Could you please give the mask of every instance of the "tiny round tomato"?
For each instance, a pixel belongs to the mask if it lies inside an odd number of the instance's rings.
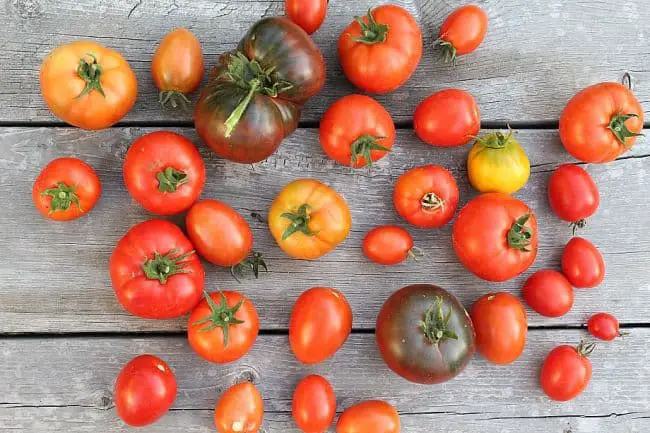
[[[113,396],[118,416],[127,424],[131,426],[143,426],[153,423],[163,416],[172,405],[176,397],[177,389],[176,379],[172,371],[164,361],[152,355],[141,355],[131,360],[123,367],[118,376],[115,384]]]
[[[394,265],[402,262],[410,256],[415,256],[413,237],[404,229],[400,227],[392,225],[387,225],[374,228],[367,233],[363,240],[363,250],[365,255],[374,262],[384,265]]]
[[[540,383],[543,390],[552,400],[559,401],[567,401],[573,399],[582,393],[589,383],[592,373],[592,365],[588,357],[594,350],[595,344],[587,344],[581,343],[577,348],[567,345],[562,345],[553,349],[546,358],[542,366],[540,378]]]
[[[91,211],[99,199],[101,192],[101,184],[98,176],[91,166],[78,158],[58,158],[47,164],[41,171],[33,184],[32,193],[32,199],[38,211],[43,215],[56,221],[66,221],[75,219]]]
[[[214,422],[219,433],[257,433],[260,429],[262,423],[264,412],[264,406],[261,394],[255,386],[249,382],[244,382],[235,385],[226,390],[217,403],[214,414]]]
[[[295,302],[291,315],[289,329],[289,341],[293,352],[298,360],[306,364],[313,364],[321,362],[332,356],[345,343],[352,329],[352,311],[346,298],[341,292],[335,289],[323,287],[314,287],[301,294]]]
[[[259,319],[256,309],[250,300],[237,292],[230,291],[214,292],[206,296],[192,311],[188,320],[188,338],[190,346],[201,358],[214,363],[227,363],[239,359],[250,351],[259,333]]]
[[[567,244],[564,249],[561,260],[562,270],[563,274],[572,285],[577,288],[592,288],[598,286],[603,280],[605,276],[605,263],[602,256],[594,244],[586,239],[579,237],[573,237]]]
[[[572,308],[574,301],[574,293],[573,288],[567,279],[558,271],[548,269],[544,269],[536,272],[528,278],[523,287],[522,292],[522,297],[530,307],[538,313],[547,317],[559,317],[564,315]]]
[[[577,165],[571,164],[563,164],[558,167],[550,177],[548,189],[548,197],[551,208],[556,215],[560,218],[571,223],[574,228],[582,228],[586,223],[586,219],[594,214],[598,208],[600,201],[599,191],[595,183],[587,171]]]
[[[396,409],[390,404],[384,401],[378,400],[369,400],[354,405],[345,410],[341,415],[337,423],[336,428],[336,433],[400,433],[400,418]]]
[[[288,18],[303,29],[307,34],[312,34],[318,30],[322,24],[326,16],[328,3],[328,0],[285,0],[285,9]]]
[[[442,226],[451,220],[457,208],[459,200],[459,193],[457,184],[452,174],[446,169],[437,165],[428,165],[414,168],[401,175],[395,185],[393,196],[394,205],[399,215],[412,225],[423,228],[433,228]]]
[[[301,380],[298,384],[293,394],[292,411],[293,418],[299,428],[305,433],[323,433],[328,430],[334,419],[336,412],[336,400],[334,391],[331,385],[324,377],[317,375],[310,375]]]
[[[414,129],[420,139],[431,145],[444,147],[459,146],[466,144],[478,134],[480,127],[480,115],[478,106],[473,96],[463,90],[455,89],[447,89],[435,93],[428,97],[418,105],[414,114]]]
[[[326,112],[320,122],[320,143],[325,153],[331,158],[344,165],[356,168],[373,165],[372,163],[384,157],[393,146],[395,138],[395,128],[392,118],[382,105],[368,96],[354,94],[345,96],[331,105]]]
[[[625,335],[626,334],[620,332],[620,325],[616,317],[608,313],[596,313],[588,321],[587,325],[589,333],[595,337],[605,341],[611,341],[620,336]]]
[[[475,5],[467,5],[458,8],[447,17],[443,23],[440,30],[437,42],[442,46],[445,61],[455,63],[457,56],[464,55],[472,52],[477,49],[484,39],[487,31],[488,22],[488,18],[483,9]]]
[[[524,306],[514,295],[504,292],[484,294],[473,306],[470,314],[476,333],[476,346],[479,353],[489,361],[495,364],[509,364],[517,360],[524,350],[528,330],[527,318]]]

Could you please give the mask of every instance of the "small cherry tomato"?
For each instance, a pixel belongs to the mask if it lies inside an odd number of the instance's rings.
[[[561,261],[563,274],[572,285],[577,288],[592,288],[597,286],[603,281],[605,274],[605,263],[602,256],[594,244],[586,239],[579,237],[573,237],[566,245],[563,252]]]
[[[428,97],[418,105],[414,114],[414,129],[420,139],[431,145],[443,147],[460,146],[466,144],[476,137],[480,128],[480,114],[478,106],[473,96],[463,90],[455,89],[447,89],[435,93]]]
[[[595,183],[587,171],[577,165],[571,164],[564,164],[559,166],[551,176],[549,181],[548,192],[548,197],[551,208],[556,215],[563,220],[570,222],[575,229],[584,227],[586,223],[586,219],[594,214],[598,208],[600,201],[599,191]]]
[[[253,384],[249,382],[243,382],[230,387],[221,397],[216,406],[214,414],[214,420],[218,433],[257,433],[260,429],[262,423],[264,412],[264,406],[261,394]]]
[[[363,250],[365,255],[374,262],[384,265],[394,265],[402,262],[410,256],[414,256],[419,253],[414,248],[413,237],[404,229],[400,227],[392,225],[387,225],[374,228],[367,233],[363,241]]]
[[[541,369],[540,382],[541,386],[544,391],[552,400],[559,401],[567,401],[573,399],[582,393],[589,383],[592,375],[592,365],[588,357],[594,350],[595,344],[590,344],[586,345],[582,341],[577,348],[566,345],[558,346],[551,351],[545,360]]]
[[[307,34],[312,34],[318,30],[322,24],[326,16],[328,3],[328,0],[285,0],[285,9],[288,18],[303,29]]]
[[[310,375],[301,380],[297,386],[293,395],[292,412],[293,418],[299,428],[305,433],[323,433],[328,430],[334,419],[336,412],[336,400],[334,391],[331,385],[324,377],[317,375]]]
[[[468,54],[477,49],[484,39],[487,31],[488,22],[488,18],[483,9],[475,5],[466,5],[457,9],[448,16],[443,23],[440,30],[438,39],[436,42],[442,46],[445,61],[455,63],[457,56]]]
[[[369,400],[354,405],[345,410],[341,415],[337,423],[336,428],[336,433],[400,433],[400,418],[396,409],[390,404],[384,401],[378,400]]]
[[[548,269],[544,269],[536,272],[528,278],[522,289],[522,297],[531,308],[541,315],[548,317],[559,317],[564,315],[572,308],[574,301],[574,295],[573,288],[567,279],[558,271]]]
[[[626,335],[626,333],[621,333],[619,323],[615,316],[608,313],[597,313],[590,318],[587,324],[589,333],[595,337],[605,341],[611,341],[620,336]]]

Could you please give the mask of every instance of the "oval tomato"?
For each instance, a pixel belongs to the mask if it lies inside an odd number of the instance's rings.
[[[432,228],[439,227],[449,222],[453,217],[458,205],[459,197],[458,187],[452,174],[443,167],[435,165],[427,165],[414,168],[401,175],[395,185],[393,199],[396,210],[410,224],[423,228]]]
[[[592,288],[598,286],[603,280],[605,276],[605,263],[602,256],[596,247],[589,240],[579,237],[574,237],[566,245],[563,252],[561,261],[563,274],[572,285],[577,288]]]
[[[384,265],[394,265],[402,262],[410,256],[414,257],[418,253],[414,250],[413,239],[406,229],[392,225],[387,225],[374,228],[367,233],[363,240],[363,250],[365,255],[374,262]]]
[[[551,351],[545,360],[542,366],[540,378],[540,383],[543,390],[552,400],[559,401],[567,401],[573,399],[583,392],[589,383],[592,375],[592,365],[587,356],[593,352],[595,345],[593,344],[586,345],[582,342],[577,348],[566,345],[558,346]]]
[[[564,315],[572,308],[574,301],[574,293],[573,288],[567,279],[561,273],[554,270],[544,269],[536,272],[531,276],[527,280],[523,287],[522,293],[522,297],[530,307],[538,313],[547,317],[559,317]]]
[[[157,131],[142,136],[135,141],[128,150],[124,159],[123,173],[125,185],[131,196],[147,210],[160,215],[172,215],[185,211],[197,200],[201,193],[205,182],[205,166],[202,157],[191,141],[181,135],[167,131]]]
[[[328,0],[285,0],[285,8],[288,18],[302,28],[306,33],[311,34],[318,30],[322,24],[325,18],[328,4]]]
[[[589,333],[595,337],[605,341],[611,341],[620,336],[626,335],[620,332],[620,325],[616,317],[608,313],[597,313],[590,318],[587,324]]]
[[[122,119],[132,108],[135,102],[137,93],[137,83],[136,76],[127,62],[119,53],[92,41],[76,41],[59,46],[46,57],[41,67],[40,76],[41,92],[46,103],[55,116],[74,126],[92,130],[107,128]]]
[[[328,430],[334,419],[336,412],[336,400],[333,388],[330,384],[324,377],[317,375],[310,375],[301,380],[294,391],[292,405],[292,412],[293,418],[299,428],[305,433],[323,433]]]
[[[220,398],[215,408],[214,419],[218,433],[257,433],[260,429],[262,423],[264,412],[264,406],[261,394],[255,386],[249,382],[243,382],[230,387]]]
[[[455,89],[447,89],[435,93],[428,97],[418,105],[414,114],[414,129],[420,139],[431,145],[444,147],[459,146],[466,144],[479,134],[480,124],[480,114],[478,106],[473,96],[463,90]]]
[[[451,62],[455,64],[457,56],[464,55],[472,52],[477,49],[484,39],[487,31],[488,22],[488,18],[483,9],[475,5],[467,5],[458,8],[447,17],[441,27],[437,42],[443,47],[443,55],[446,62]]]
[[[118,416],[127,424],[131,426],[144,426],[155,422],[167,412],[175,400],[177,392],[177,383],[174,374],[166,363],[153,355],[141,355],[131,360],[123,367],[118,376],[115,384],[113,396]]]
[[[308,290],[299,296],[294,305],[291,315],[289,330],[289,341],[293,352],[298,360],[306,364],[313,364],[321,362],[332,356],[345,343],[352,329],[352,311],[345,296],[339,290],[323,287],[316,287]]]
[[[367,92],[376,93],[387,93],[394,90],[407,81],[416,69],[422,54],[422,36],[420,28],[412,15],[400,6],[392,5],[382,5],[369,11],[367,16],[357,17],[342,33],[338,41],[338,55],[344,74],[353,85]]]
[[[558,167],[550,177],[548,189],[548,197],[550,205],[554,213],[562,219],[571,223],[574,229],[583,227],[586,223],[586,219],[594,214],[598,208],[600,201],[599,191],[595,183],[587,171],[577,165],[571,164],[563,164]]]
[[[214,363],[227,363],[239,359],[250,351],[259,333],[259,319],[256,309],[250,300],[237,292],[229,291],[214,292],[205,297],[192,311],[188,320],[188,338],[190,346],[201,358]]]
[[[400,433],[400,419],[397,410],[387,402],[379,400],[369,400],[354,405],[345,410],[341,415],[337,423],[336,428],[337,433]]]
[[[112,284],[119,302],[130,313],[143,318],[164,319],[178,317],[187,313],[199,302],[204,286],[205,273],[200,260],[194,251],[191,243],[179,228],[169,221],[153,219],[143,222],[131,228],[117,244],[111,256],[109,265]]]
[[[538,247],[537,224],[535,216],[526,204],[505,194],[497,193],[489,193],[480,195],[469,202],[460,212],[454,224],[452,238],[454,249],[460,261],[469,270],[479,277],[489,281],[506,281],[526,271],[535,260]]]
[[[101,184],[99,178],[93,168],[82,160],[75,158],[58,158],[47,164],[38,175],[32,187],[32,199],[38,211],[43,215],[56,221],[66,221],[75,219],[91,211],[99,199],[101,192]]]
[[[325,153],[331,158],[344,165],[356,168],[367,166],[371,166],[373,162],[383,158],[393,146],[395,138],[395,128],[391,116],[380,103],[367,96],[354,94],[343,97],[330,106],[321,120],[320,125],[320,143]]]

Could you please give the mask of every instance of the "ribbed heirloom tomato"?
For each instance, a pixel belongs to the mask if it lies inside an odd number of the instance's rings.
[[[603,280],[605,276],[605,263],[603,257],[593,243],[586,239],[579,237],[574,237],[568,242],[563,251],[561,260],[562,270],[568,281],[576,288],[592,288],[598,286]]]
[[[541,315],[548,317],[559,317],[564,315],[572,308],[574,301],[574,289],[564,275],[557,271],[549,269],[542,269],[531,275],[525,283],[522,290],[522,297],[531,308]]]
[[[457,9],[448,16],[443,23],[440,30],[438,40],[435,42],[442,45],[445,61],[455,63],[457,56],[465,55],[470,53],[477,49],[482,42],[487,32],[488,18],[483,9],[475,5],[466,5]]]
[[[325,18],[327,10],[328,0],[285,0],[285,7],[286,13],[289,19],[301,27],[306,33],[311,34],[318,30],[322,24]]]
[[[400,263],[410,257],[414,257],[422,251],[414,247],[413,237],[406,230],[398,226],[389,225],[374,228],[367,233],[363,240],[363,252],[368,258],[377,263],[384,265],[392,265]]]
[[[390,404],[384,401],[378,400],[367,400],[351,406],[342,413],[336,425],[336,433],[400,433],[400,418],[396,409]]]
[[[446,89],[433,94],[420,103],[416,109],[413,120],[415,131],[419,138],[429,144],[435,146],[445,147],[460,146],[468,143],[479,133],[480,125],[480,114],[478,106],[473,96],[463,90],[455,89]]]
[[[218,433],[257,433],[260,429],[262,423],[264,412],[264,406],[262,397],[258,389],[251,382],[242,382],[231,387],[223,393],[216,406],[214,414],[214,420]]]
[[[332,423],[336,414],[336,400],[334,391],[331,385],[324,377],[317,375],[310,375],[301,380],[296,387],[293,395],[292,406],[292,412],[293,418],[299,428],[305,433],[323,433],[327,431]]]
[[[598,208],[600,201],[599,191],[595,183],[587,171],[577,165],[571,164],[563,164],[558,167],[550,177],[548,189],[548,197],[549,203],[554,213],[563,220],[570,222],[574,229],[584,227],[586,223],[586,219],[594,214]]]

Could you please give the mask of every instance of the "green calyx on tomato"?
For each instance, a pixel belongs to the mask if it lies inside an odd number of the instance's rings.
[[[443,298],[438,296],[426,311],[424,316],[424,320],[420,322],[420,328],[428,341],[432,344],[436,346],[443,340],[448,339],[458,340],[457,334],[448,329],[448,323],[451,317],[452,313],[451,307],[445,315],[443,308]]]
[[[101,85],[100,78],[102,74],[103,70],[101,66],[94,55],[87,53],[88,56],[92,58],[92,63],[88,63],[84,58],[81,58],[77,69],[78,76],[86,82],[86,86],[80,94],[75,98],[80,98],[89,93],[93,90],[97,90],[101,95],[105,97],[105,94]]]
[[[147,259],[142,265],[143,271],[148,279],[154,279],[160,281],[160,283],[165,284],[172,275],[183,273],[189,273],[189,270],[184,269],[185,263],[183,260],[194,254],[193,250],[179,256],[173,257],[178,253],[178,249],[173,249],[164,256],[157,252],[154,253],[154,259]]]
[[[75,193],[76,185],[72,186],[68,186],[63,182],[58,182],[56,187],[43,190],[40,194],[52,197],[49,213],[51,214],[57,211],[67,211],[73,202],[78,207],[80,212],[84,212],[81,208],[80,202],[78,197]]]
[[[354,167],[360,157],[365,158],[365,165],[369,167],[372,166],[371,151],[376,150],[388,152],[390,149],[377,144],[377,140],[381,139],[386,137],[377,137],[367,134],[363,134],[354,141],[351,145],[351,160],[350,164]]]
[[[223,293],[219,291],[220,299],[220,305],[216,304],[209,294],[205,292],[205,298],[210,308],[212,313],[208,316],[193,323],[196,326],[205,324],[211,322],[208,326],[201,328],[199,332],[205,332],[210,331],[218,327],[222,328],[223,334],[224,347],[228,346],[229,334],[229,328],[231,325],[242,324],[244,321],[239,320],[234,317],[243,304],[244,300],[243,298],[232,308],[228,307],[227,301]]]
[[[592,354],[594,350],[596,347],[596,343],[588,343],[588,344],[583,340],[582,339],[576,348],[576,349],[578,353],[579,354],[584,357],[587,357]]]
[[[507,239],[509,247],[515,248],[523,252],[530,252],[528,247],[531,243],[532,236],[533,234],[531,229],[525,226],[531,215],[527,214],[517,219],[510,229],[507,234]]]
[[[456,65],[457,55],[457,50],[455,46],[450,42],[443,39],[439,39],[434,42],[434,45],[440,45],[442,49],[442,56],[445,63],[450,63],[454,66]]]
[[[301,232],[308,236],[313,236],[317,234],[317,232],[313,232],[309,227],[310,217],[308,213],[309,205],[305,203],[306,204],[301,205],[295,213],[291,212],[286,212],[281,214],[282,218],[290,219],[291,223],[284,232],[282,237],[283,241],[296,232]]]
[[[627,114],[620,113],[613,116],[608,127],[610,129],[617,139],[620,142],[627,147],[626,140],[631,137],[642,136],[645,134],[640,133],[636,133],[629,130],[625,124],[625,122],[631,118],[636,118],[639,116],[633,113]]]
[[[189,180],[185,172],[177,170],[172,167],[167,167],[156,174],[156,177],[159,182],[158,189],[161,192],[174,192],[182,185],[188,182]]]
[[[362,17],[356,16],[353,18],[360,24],[362,36],[352,39],[354,41],[368,45],[385,42],[389,29],[388,25],[384,24],[380,24],[376,22],[372,14],[372,9],[369,9],[367,16],[368,20],[368,24],[365,23]]]
[[[432,212],[440,209],[444,209],[445,201],[433,192],[429,192],[422,197],[421,201],[421,205],[423,210]]]
[[[505,148],[508,143],[513,136],[513,132],[511,129],[507,135],[500,131],[490,133],[476,139],[477,143],[481,145],[486,148],[495,149],[501,149]]]
[[[267,264],[266,264],[262,253],[253,251],[249,256],[239,263],[231,267],[230,270],[231,275],[239,282],[240,281],[239,277],[243,277],[246,271],[251,270],[256,279],[259,277],[259,271],[261,267],[266,272],[268,272]]]
[[[183,110],[187,110],[188,105],[190,104],[190,100],[187,98],[183,92],[176,90],[164,90],[159,92],[159,102],[164,109],[169,102],[172,108],[182,107]]]

